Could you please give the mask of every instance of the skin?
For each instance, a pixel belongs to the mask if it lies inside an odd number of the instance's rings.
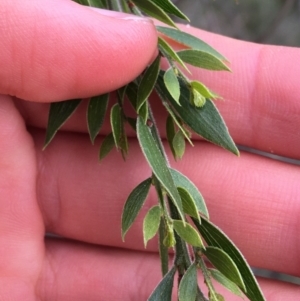
[[[141,231],[142,218],[147,209],[155,203],[155,195],[151,194],[143,212],[128,234],[125,243],[121,242],[120,217],[125,198],[136,185],[151,174],[141,154],[133,134],[130,140],[130,155],[124,164],[119,153],[113,152],[102,164],[97,164],[98,148],[101,138],[92,147],[86,132],[84,105],[73,116],[46,150],[42,151],[49,102],[100,94],[119,87],[134,79],[155,56],[157,35],[153,24],[149,21],[124,19],[124,15],[112,17],[80,6],[68,0],[37,0],[2,0],[0,8],[0,47],[1,51],[0,74],[0,300],[24,301],[129,300],[146,300],[160,278],[159,262],[154,240],[150,242],[147,250],[143,249]],[[300,276],[299,214],[300,210],[300,196],[299,192],[300,172],[298,166],[243,152],[239,158],[196,137],[195,148],[188,147],[183,161],[172,165],[187,175],[199,188],[206,199],[212,220],[228,234],[241,250],[251,265]],[[225,99],[217,104],[236,143],[294,159],[299,159],[300,93],[299,81],[300,71],[300,49],[294,48],[257,45],[215,35],[190,27],[183,29],[201,38],[216,48],[229,59],[233,73],[199,71],[192,68],[192,77],[202,81]],[[299,287],[290,284],[259,279],[267,301],[296,300],[300,293]],[[155,97],[153,103],[163,136],[164,115]],[[44,238],[45,231],[60,235],[65,238]],[[228,300],[238,300],[230,294],[224,293]],[[103,132],[109,132],[106,124]]]

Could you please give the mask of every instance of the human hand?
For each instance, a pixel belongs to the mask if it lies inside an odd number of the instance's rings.
[[[121,242],[120,219],[124,201],[132,188],[149,174],[148,167],[138,149],[137,143],[133,137],[130,141],[130,152],[127,162],[123,163],[119,154],[112,154],[99,165],[96,164],[98,148],[91,146],[86,131],[84,110],[79,110],[43,153],[42,148],[48,107],[44,104],[15,101],[29,128],[29,135],[24,126],[24,121],[13,105],[11,97],[2,96],[0,114],[1,168],[0,172],[1,202],[0,220],[1,238],[1,291],[4,299],[27,300],[145,300],[160,278],[158,258],[154,252],[145,252],[142,245],[141,220],[129,231],[125,244]],[[184,160],[175,165],[192,179],[206,199],[212,220],[228,234],[240,248],[251,265],[298,275],[297,215],[299,195],[298,191],[299,173],[298,167],[245,153],[239,158],[198,139],[194,148],[188,148]],[[297,87],[300,70],[294,62],[300,54],[298,49],[266,47],[236,41],[189,28],[190,32],[199,36],[225,54],[232,63],[233,74],[219,74],[193,70],[193,76],[203,81],[216,92],[223,96],[225,100],[217,102],[236,143],[295,158],[299,147]],[[5,59],[1,75],[1,93],[16,95],[20,98],[42,102],[95,95],[122,85],[136,76],[150,60],[155,48],[155,33],[150,25],[145,24],[128,50],[128,56],[139,47],[129,60],[118,58],[116,65],[124,64],[123,69],[131,73],[122,77],[106,67],[99,71],[108,73],[101,77],[97,66],[104,64],[99,59],[110,62],[111,50],[107,50],[108,56],[97,55],[103,51],[103,44],[88,48],[90,55],[78,48],[73,49],[84,36],[89,42],[99,41],[94,29],[98,26],[87,26],[88,31],[78,42],[75,28],[74,39],[67,43],[79,58],[72,66],[50,70],[53,63],[43,59],[43,70],[47,70],[53,81],[39,84],[42,77],[31,67],[25,77],[19,66],[26,63],[28,56],[23,57],[22,64],[11,68],[12,60]],[[294,300],[299,293],[299,287],[271,281],[262,280],[261,284],[268,300]],[[76,11],[76,16],[81,15],[84,22],[104,23],[99,15],[91,17]],[[61,55],[62,62],[68,61],[69,57],[60,43],[52,51]],[[69,1],[49,1],[43,3],[46,12],[51,12],[46,5],[64,3],[69,13]],[[67,239],[44,238],[44,230],[60,235]],[[73,67],[84,70],[74,86]],[[41,23],[45,22],[51,31],[58,25],[43,17]],[[49,40],[47,36],[40,36],[38,50]],[[138,27],[129,24],[125,32],[135,34]],[[61,33],[67,39],[74,27]],[[134,62],[140,50],[146,56]],[[147,251],[155,251],[156,246],[152,241]],[[139,41],[145,33],[149,33],[144,44]],[[6,89],[2,79],[8,79],[10,89]],[[31,63],[41,64],[35,55]],[[122,52],[129,41],[122,41]],[[114,20],[107,28],[121,21]],[[157,113],[163,112],[158,104]],[[20,87],[22,82],[22,91],[13,90]],[[133,62],[139,64],[134,70]]]

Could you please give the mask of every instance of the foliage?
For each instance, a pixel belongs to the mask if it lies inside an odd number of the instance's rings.
[[[161,21],[170,27],[156,26],[159,34],[158,45],[159,53],[157,57],[137,79],[117,91],[116,102],[109,107],[109,94],[95,96],[90,99],[87,111],[87,124],[92,144],[100,130],[106,114],[110,115],[111,133],[103,140],[98,157],[102,160],[115,146],[125,160],[128,153],[128,143],[124,124],[129,123],[136,131],[138,142],[152,173],[151,177],[144,180],[132,191],[125,203],[122,216],[122,236],[123,240],[147,199],[151,185],[155,188],[157,195],[157,204],[150,209],[145,216],[143,225],[144,245],[158,233],[163,278],[148,299],[166,301],[171,300],[174,277],[177,271],[180,280],[178,294],[179,301],[196,300],[225,300],[215,289],[211,280],[215,279],[235,294],[247,296],[251,301],[263,301],[264,298],[250,269],[244,258],[234,244],[225,234],[209,221],[209,214],[203,198],[195,185],[184,175],[170,167],[164,148],[157,130],[149,99],[151,93],[156,92],[168,114],[166,122],[167,139],[175,160],[181,159],[184,154],[186,142],[192,144],[189,128],[210,142],[222,147],[236,155],[239,153],[222,118],[212,100],[218,96],[202,83],[188,79],[184,73],[188,69],[187,64],[206,69],[218,71],[229,71],[228,62],[221,54],[199,39],[179,30],[173,22],[169,14],[189,20],[170,0],[134,0],[130,1],[80,0],[80,4],[112,9],[118,9],[136,14],[146,14]],[[58,130],[75,111],[81,100],[72,100],[51,104],[45,143],[46,147]],[[205,297],[198,284],[197,275],[198,269],[202,272],[209,294]],[[168,270],[168,248],[174,248],[175,256],[172,267]],[[128,100],[135,111],[135,116],[128,116],[124,109],[124,104]],[[166,71],[160,70],[160,63],[163,58],[170,64]],[[171,47],[171,40],[182,45],[182,49],[176,50]],[[188,251],[190,245],[193,249],[193,257]],[[209,261],[215,269],[208,268]],[[190,224],[191,219],[194,225]]]

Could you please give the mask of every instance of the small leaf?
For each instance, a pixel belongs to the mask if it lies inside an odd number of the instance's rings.
[[[131,83],[127,85],[126,91],[126,95],[132,106],[133,106],[134,110],[137,110],[137,97],[138,85],[133,82],[131,82]]]
[[[113,135],[116,147],[118,148],[116,149],[121,149],[121,145],[120,143],[122,135],[122,110],[118,103],[116,103],[111,109],[110,117],[110,121]]]
[[[185,137],[193,147],[193,144],[190,138],[189,134],[182,125],[178,119],[179,119],[177,115],[173,112],[172,108],[170,108],[169,104],[164,101],[163,100],[163,105],[164,105],[167,111],[172,118],[175,123],[177,126],[181,131]]]
[[[210,275],[218,282],[234,294],[235,294],[240,297],[244,297],[243,296],[242,292],[237,285],[226,277],[219,271],[215,269],[209,269]]]
[[[170,64],[171,65],[173,64],[173,60],[174,61],[178,63],[186,70],[190,73],[189,69],[188,69],[184,63],[180,58],[176,52],[165,40],[160,37],[158,37],[158,48],[165,58],[166,57]]]
[[[192,89],[192,104],[195,106],[200,108],[204,106],[206,102],[206,98],[197,91],[198,90]]]
[[[50,108],[48,119],[48,122],[46,132],[46,136],[44,144],[44,149],[45,149],[54,137],[57,132],[62,125],[66,122],[75,111],[78,107],[81,101],[81,99],[77,99],[73,100],[69,100],[60,102],[51,103]]]
[[[209,301],[225,301],[224,297],[220,294],[215,292],[210,291],[209,294]]]
[[[174,280],[175,272],[176,272],[176,268],[174,265],[170,270],[164,277],[152,293],[150,297],[149,297],[147,301],[171,301],[173,284]]]
[[[137,122],[137,135],[140,146],[144,155],[152,169],[153,173],[154,173],[158,180],[167,192],[177,209],[182,219],[184,219],[184,215],[182,207],[181,199],[173,181],[171,174],[166,162],[149,129],[147,125],[144,124],[140,117],[138,117]]]
[[[160,67],[160,56],[157,56],[157,57],[154,61],[146,70],[139,85],[137,95],[137,111],[139,112],[140,109],[151,93],[154,87],[159,73]]]
[[[172,152],[174,159],[175,157],[175,152],[173,146],[173,139],[175,135],[175,125],[174,121],[170,115],[169,114],[166,120],[166,134],[168,143]]]
[[[206,98],[220,98],[219,96],[211,91],[203,84],[197,81],[191,81],[190,84],[193,89],[197,91],[203,96]]]
[[[196,300],[198,283],[197,285],[197,267],[195,263],[192,263],[184,274],[180,282],[178,294],[179,301],[192,301]]]
[[[208,218],[209,218],[209,214],[204,200],[201,194],[195,185],[184,175],[178,171],[174,169],[170,169],[171,174],[173,179],[176,186],[182,188],[189,193],[193,200],[196,205],[198,211],[202,214]]]
[[[148,241],[154,237],[157,232],[159,228],[160,221],[161,215],[161,210],[159,206],[157,205],[150,208],[150,209],[147,213],[144,219],[143,224],[143,229],[144,245],[146,249],[147,243]]]
[[[217,227],[213,224],[207,220],[203,218],[201,219],[201,223],[200,225],[196,219],[192,218],[197,228],[209,246],[214,246],[219,248],[223,250],[228,254],[235,263],[241,275],[242,275],[246,290],[240,287],[245,295],[252,301],[266,301],[261,291],[253,273],[251,269],[245,259],[237,248],[229,238]]]
[[[176,25],[163,9],[161,9],[158,5],[151,1],[147,0],[133,0],[132,2],[144,12],[148,15],[164,23],[176,28]]]
[[[99,96],[93,97],[90,99],[87,111],[87,116],[88,128],[90,136],[92,142],[93,144],[96,137],[99,132],[104,120],[107,109],[107,107],[109,99],[109,94],[104,94]]]
[[[206,105],[201,108],[197,108],[190,103],[190,91],[186,84],[183,81],[179,80],[181,93],[180,101],[181,107],[176,103],[166,89],[163,80],[163,75],[161,74],[158,79],[156,88],[159,95],[163,99],[168,99],[171,103],[173,107],[178,114],[187,125],[194,131],[201,136],[207,140],[228,150],[237,155],[239,154],[239,152],[231,137],[225,124],[220,114],[214,104],[208,99],[206,101]]]
[[[200,220],[200,218],[198,210],[194,201],[190,193],[185,189],[181,187],[177,187],[178,191],[181,197],[184,212],[189,215],[193,217],[198,219],[199,222]]]
[[[176,75],[172,67],[170,67],[165,73],[163,78],[164,80],[165,85],[170,94],[176,102],[180,105],[179,101],[180,93],[180,88],[178,80]]]
[[[178,55],[184,62],[197,67],[210,70],[219,71],[230,71],[229,67],[223,63],[220,59],[214,56],[209,53],[198,50],[182,50],[177,52]]]
[[[146,199],[150,189],[152,181],[152,178],[148,178],[142,182],[131,192],[126,201],[123,209],[122,216],[122,238],[124,241],[124,238],[127,232],[136,218]]]
[[[245,287],[244,282],[240,273],[235,263],[225,251],[217,247],[209,246],[208,246],[204,252],[203,250],[203,252],[212,264],[223,274],[229,279],[240,287],[244,290],[246,290]]]
[[[148,103],[146,100],[140,108],[139,112],[139,116],[143,119],[145,124],[146,124],[149,116],[149,108]]]
[[[177,132],[174,137],[172,142],[175,153],[175,159],[181,159],[183,157],[185,150],[185,141],[184,136],[181,131],[177,131]]]
[[[227,61],[227,59],[217,51],[209,45],[198,38],[185,32],[173,28],[158,26],[156,26],[157,30],[159,31],[170,38],[184,45],[196,50],[200,50],[204,52],[206,52],[220,59],[220,60],[224,60]]]
[[[189,21],[189,18],[173,4],[171,1],[167,0],[151,0],[166,12],[170,14],[172,14],[178,17],[187,21]]]
[[[204,248],[203,242],[202,241],[198,233],[191,225],[187,224],[184,225],[183,221],[179,220],[173,220],[173,226],[178,235],[189,244],[196,247]]]
[[[99,153],[99,160],[101,161],[105,157],[108,155],[115,145],[114,138],[112,133],[109,133],[104,139],[101,145]]]

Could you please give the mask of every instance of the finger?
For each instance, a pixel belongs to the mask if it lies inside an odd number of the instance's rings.
[[[23,299],[34,293],[35,286],[41,267],[44,253],[43,242],[44,230],[42,218],[37,204],[35,187],[36,173],[36,165],[33,142],[27,131],[24,123],[9,97],[0,96],[0,196],[0,275],[1,299],[6,300],[13,299],[18,300]]]
[[[299,223],[298,214],[300,210],[299,187],[300,176],[299,167],[244,153],[239,159],[205,142],[196,142],[194,148],[188,146],[184,161],[171,165],[180,170],[192,180],[203,194],[208,206],[212,220],[230,236],[253,266],[299,275],[299,250],[300,246],[297,242]],[[140,151],[136,141],[130,139],[130,155],[124,163],[119,154],[113,153],[100,164],[95,164],[98,148],[89,146],[88,138],[84,136],[60,134],[46,152],[39,151],[43,140],[43,134],[36,134],[35,137],[41,169],[39,176],[38,189],[39,200],[48,230],[66,237],[105,245],[143,250],[142,239],[142,220],[147,210],[157,202],[153,191],[136,222],[126,237],[125,245],[121,240],[121,215],[125,200],[133,188],[152,174]],[[156,249],[155,239],[149,243],[149,250]]]
[[[93,9],[79,5],[69,0],[44,0],[42,6],[39,0],[21,1],[12,1],[6,0],[1,3],[0,11],[1,17],[0,36],[1,34],[0,49],[3,49],[1,56],[0,69],[0,92],[24,99],[42,102],[48,102],[73,98],[88,97],[116,89],[133,79],[142,72],[153,56],[156,50],[156,32],[151,20],[124,14],[110,13],[106,11]]]
[[[47,259],[37,287],[38,294],[42,300],[52,301],[57,300],[71,301],[87,300],[91,301],[95,300],[121,300],[125,301],[146,300],[161,279],[159,264],[158,255],[153,253],[148,254],[119,249],[107,248],[99,247],[60,240],[51,240],[47,242]],[[260,284],[267,300],[272,301],[289,300],[294,300],[299,295],[300,291],[299,286],[264,279],[260,279]],[[240,300],[240,297],[235,296],[216,285],[218,292],[222,293],[226,300],[236,301]],[[199,274],[199,285],[203,289],[203,280]],[[177,281],[175,279],[174,284],[174,290],[176,293],[176,285]],[[174,292],[174,298],[171,300],[176,300]]]
[[[202,81],[215,92],[223,97],[224,101],[220,100],[215,102],[222,114],[236,143],[283,156],[299,159],[300,137],[298,129],[300,125],[300,97],[298,81],[300,74],[300,65],[294,63],[300,59],[300,49],[295,48],[260,45],[236,40],[216,35],[190,27],[181,27],[186,31],[202,39],[212,45],[227,57],[231,63],[230,66],[233,72],[211,72],[191,67],[192,73],[192,78]],[[32,108],[27,103],[23,113],[27,116],[29,124],[45,128],[47,117],[47,109],[36,106]],[[65,129],[73,130],[86,131],[85,116],[85,111],[83,107],[80,113],[66,125]],[[164,136],[165,109],[158,105],[155,115]],[[41,115],[36,113],[42,111]]]

